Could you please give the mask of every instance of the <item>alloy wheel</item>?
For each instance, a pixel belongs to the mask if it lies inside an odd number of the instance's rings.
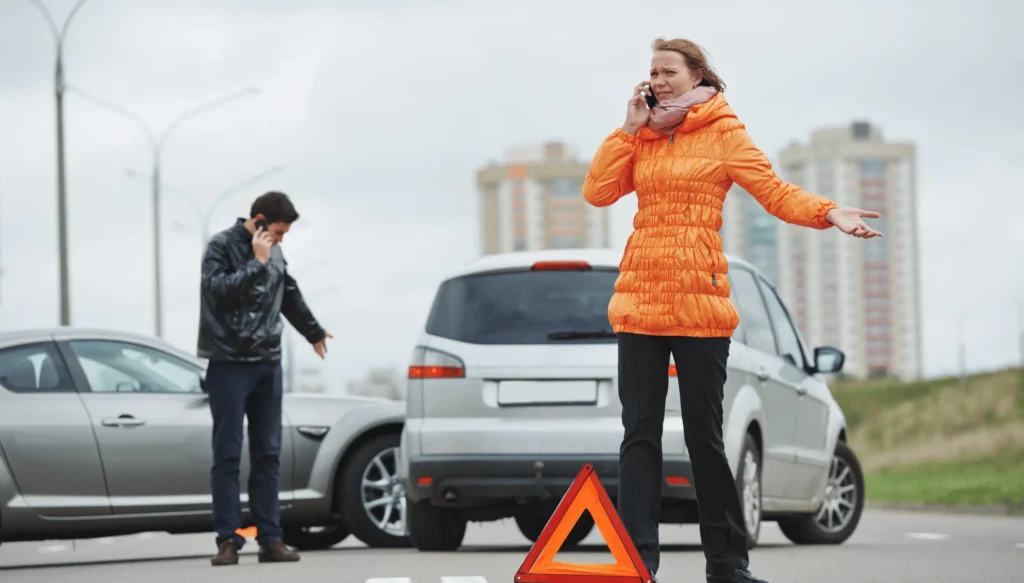
[[[825,531],[831,533],[840,531],[848,525],[853,516],[858,500],[858,495],[854,473],[845,460],[838,456],[834,456],[832,462],[825,490],[824,500],[816,518],[819,527]]]
[[[397,472],[398,447],[390,447],[379,452],[364,469],[361,482],[361,495],[363,508],[370,520],[382,531],[392,536],[401,537],[407,535],[406,520],[406,504],[403,486]]]
[[[761,504],[759,471],[757,459],[753,451],[747,450],[744,455],[742,500],[744,508],[744,515],[747,531],[754,534],[757,530],[761,519]]]

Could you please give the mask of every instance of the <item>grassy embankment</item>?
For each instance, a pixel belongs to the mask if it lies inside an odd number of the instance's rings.
[[[1024,370],[1016,369],[969,377],[966,390],[962,389],[958,378],[909,383],[887,380],[833,383],[833,392],[846,414],[849,427],[849,439],[864,466],[868,500],[939,505],[1001,505],[1021,510],[1024,505]]]

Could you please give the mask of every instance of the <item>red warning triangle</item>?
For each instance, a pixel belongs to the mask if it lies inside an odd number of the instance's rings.
[[[562,499],[516,574],[514,583],[651,583],[651,578],[606,492],[590,464],[585,464]],[[554,560],[569,534],[584,512],[588,510],[615,560],[615,564],[583,564],[560,562]]]

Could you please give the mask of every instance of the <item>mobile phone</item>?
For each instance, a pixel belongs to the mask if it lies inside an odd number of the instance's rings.
[[[268,224],[266,220],[260,220],[256,221],[255,226],[257,230],[262,229],[265,233],[268,229]]]
[[[658,103],[658,99],[654,96],[653,91],[648,85],[646,91],[644,91],[644,95],[647,105],[649,109],[653,109]]]

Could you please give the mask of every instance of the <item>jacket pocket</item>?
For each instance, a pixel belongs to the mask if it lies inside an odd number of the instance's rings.
[[[715,263],[715,253],[714,248],[705,232],[701,230],[698,238],[703,256],[705,267],[710,276],[711,286],[718,286],[718,279],[714,269]]]

